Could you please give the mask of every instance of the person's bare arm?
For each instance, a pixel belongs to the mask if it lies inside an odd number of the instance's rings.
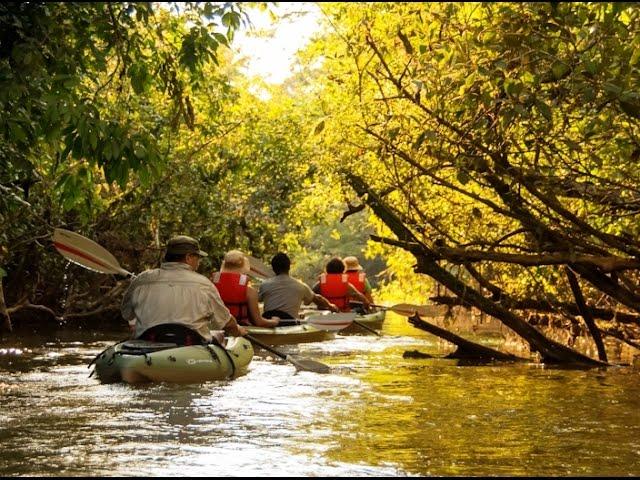
[[[365,309],[365,310],[369,310],[371,301],[365,295],[361,293],[360,293],[350,282],[348,286],[349,288],[349,295],[356,298],[361,302],[362,302]]]
[[[247,287],[247,295],[249,316],[252,324],[261,327],[268,327],[268,328],[277,326],[279,321],[276,319],[269,319],[263,318],[260,312],[259,305],[258,297],[258,293],[253,287]]]
[[[317,294],[314,294],[313,303],[315,303],[319,308],[329,310],[333,312],[338,312],[340,311],[338,307],[334,304],[329,302],[326,298],[321,295]]]
[[[364,294],[370,303],[370,304],[374,304],[375,302],[372,296],[372,288],[368,280],[365,277],[365,285]]]
[[[132,303],[133,286],[129,285],[122,300],[121,305],[121,313],[123,318],[127,321],[128,325],[128,330],[130,335],[132,339],[135,338],[136,326],[137,321]]]
[[[224,330],[227,335],[234,336],[245,336],[248,332],[246,328],[238,324],[235,317],[231,316],[229,320],[225,326],[224,325]]]

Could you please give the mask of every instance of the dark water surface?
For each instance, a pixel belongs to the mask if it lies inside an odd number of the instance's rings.
[[[80,476],[410,476],[414,475],[535,476],[640,476],[640,369],[629,367],[581,370],[542,367],[538,364],[463,366],[452,360],[402,358],[405,349],[443,355],[443,346],[437,339],[408,325],[405,319],[391,315],[385,322],[382,338],[370,336],[345,336],[326,342],[278,348],[332,365],[334,373],[326,375],[295,371],[293,366],[258,352],[245,376],[229,381],[184,386],[157,384],[140,386],[102,385],[88,375],[87,365],[102,349],[125,336],[124,332],[104,333],[60,331],[47,338],[14,334],[0,343],[0,474],[4,476],[29,475]]]

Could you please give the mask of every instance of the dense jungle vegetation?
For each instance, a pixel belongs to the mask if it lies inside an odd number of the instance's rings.
[[[178,233],[194,236],[211,256],[202,271],[217,268],[224,252],[235,247],[264,260],[280,249],[292,254],[298,275],[310,280],[330,254],[364,256],[377,273],[378,299],[473,306],[512,328],[547,362],[607,362],[603,337],[640,349],[640,196],[638,164],[640,157],[640,20],[636,3],[320,3],[325,28],[299,55],[304,68],[280,86],[262,85],[258,96],[254,79],[244,77],[229,48],[235,32],[250,20],[245,8],[269,4],[190,2],[160,6],[148,3],[28,3],[0,4],[0,223],[0,301],[5,330],[37,318],[39,322],[116,323],[124,279],[91,273],[68,263],[51,247],[50,236],[56,226],[76,231],[104,245],[131,272],[157,265],[165,240]],[[588,359],[570,347],[547,338],[537,326],[550,320],[573,334],[587,333],[598,347],[598,359]],[[446,287],[446,295],[433,295],[435,282]]]

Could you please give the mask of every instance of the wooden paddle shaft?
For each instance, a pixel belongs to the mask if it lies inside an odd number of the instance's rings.
[[[249,339],[251,342],[272,353],[283,359],[287,360],[287,355],[258,340],[253,336],[248,334],[244,336],[246,337],[245,338]]]

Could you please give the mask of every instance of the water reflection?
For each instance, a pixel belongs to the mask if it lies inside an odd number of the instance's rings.
[[[259,351],[246,375],[235,380],[194,385],[103,385],[88,376],[87,363],[121,334],[94,334],[84,342],[85,334],[72,332],[45,339],[30,338],[7,342],[0,357],[0,393],[3,399],[0,420],[0,471],[1,475],[272,476],[547,475],[640,475],[640,390],[637,370],[629,368],[570,370],[527,364],[496,364],[461,367],[456,360],[402,358],[403,351],[417,349],[440,356],[448,353],[435,338],[406,324],[406,320],[391,315],[385,324],[383,337],[365,336],[338,337],[329,342],[281,347],[285,351],[328,363],[335,373],[324,375],[295,371],[294,366]]]

